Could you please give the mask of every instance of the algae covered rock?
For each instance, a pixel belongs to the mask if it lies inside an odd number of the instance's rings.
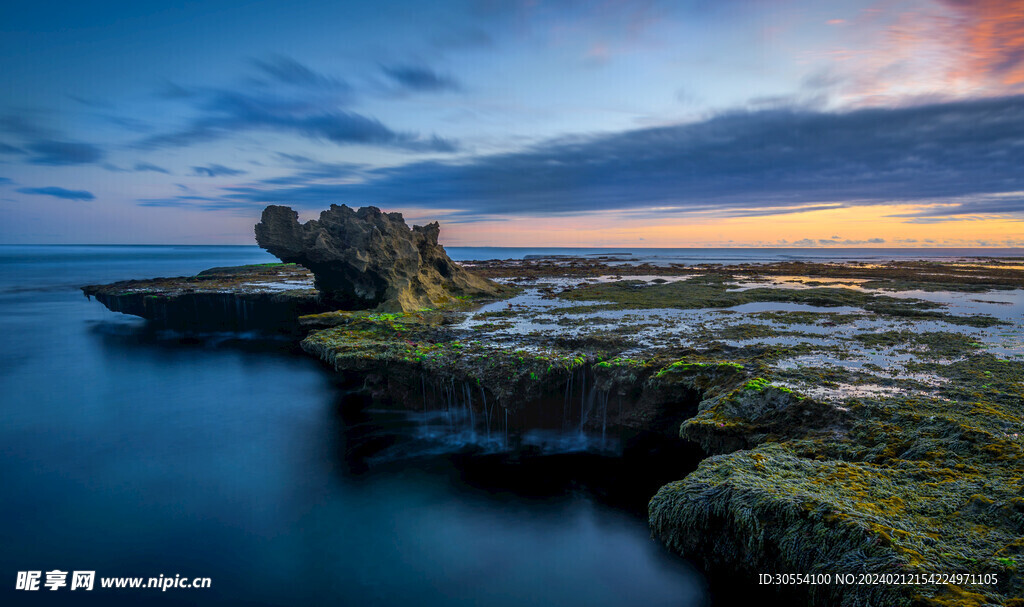
[[[841,462],[809,460],[791,455],[780,445],[769,445],[753,451],[742,451],[710,457],[685,479],[663,486],[649,503],[649,519],[653,534],[673,550],[697,560],[713,572],[741,573],[748,581],[760,574],[858,575],[912,571],[910,560],[892,548],[885,532],[898,533],[861,509],[842,485],[836,487],[835,477],[851,466]],[[806,595],[807,604],[843,606],[884,605],[910,605],[912,589],[906,585],[821,583],[797,588]]]
[[[960,382],[948,390],[960,400],[903,396],[877,400],[851,399],[841,408],[798,395],[757,378],[723,396],[703,400],[698,414],[681,425],[681,435],[715,453],[684,479],[665,485],[648,505],[652,533],[675,551],[702,562],[710,570],[734,575],[738,568],[752,581],[759,574],[832,574],[832,582],[775,590],[796,591],[807,605],[885,605],[944,606],[1019,605],[1024,589],[1018,569],[1024,558],[1024,488],[1021,464],[1024,454],[1018,429],[1023,426],[1021,364],[984,354],[944,366],[944,373]],[[972,372],[1003,391],[991,390],[989,400],[967,401]],[[854,574],[854,583],[839,581],[835,574]],[[877,574],[870,583],[857,583],[861,574]]]
[[[684,422],[680,429],[680,436],[697,443],[710,453],[725,453],[754,446],[766,440],[812,436],[839,438],[846,433],[849,418],[847,410],[829,403],[821,402],[794,393],[788,388],[773,385],[761,378],[754,378],[734,390],[708,398],[701,402],[698,414]]]
[[[501,286],[470,273],[452,261],[438,242],[439,223],[408,227],[400,213],[385,213],[372,205],[355,210],[345,205],[334,205],[322,212],[319,219],[300,224],[297,213],[288,207],[272,205],[264,209],[260,223],[255,226],[256,239],[259,245],[285,262],[299,264],[314,272],[316,287],[327,301],[346,310],[376,308],[383,311],[411,311],[450,302],[459,297],[498,295]]]
[[[811,443],[798,441],[772,444],[707,458],[685,479],[664,485],[649,503],[649,519],[653,534],[676,552],[697,560],[712,572],[735,576],[738,570],[750,581],[760,574],[806,574],[819,577],[819,583],[783,588],[803,596],[805,604],[845,607],[903,605],[915,607],[1017,605],[1023,591],[1016,564],[1020,558],[1021,524],[1015,517],[1020,477],[992,469],[982,476],[937,463],[903,460],[875,463],[818,457]]]

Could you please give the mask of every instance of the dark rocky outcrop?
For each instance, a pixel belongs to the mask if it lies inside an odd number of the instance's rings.
[[[385,213],[375,207],[363,207],[357,210],[344,205],[333,205],[321,214],[319,219],[300,224],[297,213],[288,207],[272,205],[265,209],[255,231],[258,244],[285,262],[301,264],[315,274],[315,285],[325,300],[340,308],[349,310],[375,308],[382,311],[412,311],[452,302],[458,297],[498,295],[501,286],[470,273],[452,261],[438,242],[439,223],[408,227],[400,213]]]
[[[105,285],[92,285],[81,287],[86,296],[94,297],[112,311],[138,316],[149,320],[153,326],[188,331],[218,331],[257,330],[290,332],[299,329],[298,318],[303,315],[326,311],[316,290],[312,288],[312,276],[304,267],[282,264],[263,264],[228,268],[212,268],[195,276],[122,281]]]

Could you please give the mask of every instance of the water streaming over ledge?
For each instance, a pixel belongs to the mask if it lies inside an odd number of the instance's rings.
[[[508,410],[496,403],[493,395],[489,401],[485,386],[454,378],[434,379],[421,374],[419,378],[420,411],[408,410],[401,412],[410,424],[416,427],[417,436],[450,446],[473,446],[490,453],[513,451],[525,447],[542,453],[589,452],[615,455],[621,453],[621,443],[608,433],[608,411],[611,389],[599,386],[591,377],[589,383],[585,367],[579,367],[568,375],[561,404],[561,419],[559,424],[552,424],[550,420],[520,420],[520,430],[510,430]],[[600,431],[590,429],[588,422],[600,419]],[[513,426],[524,412],[513,412]],[[621,397],[618,403],[621,412]]]

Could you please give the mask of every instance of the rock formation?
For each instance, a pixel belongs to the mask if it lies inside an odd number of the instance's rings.
[[[344,310],[375,308],[384,311],[412,311],[453,301],[457,296],[496,295],[502,289],[499,285],[471,274],[451,260],[438,242],[439,223],[409,228],[400,213],[385,213],[375,207],[365,207],[355,210],[345,205],[333,205],[318,218],[300,225],[297,213],[288,207],[272,205],[263,210],[261,222],[254,227],[258,245],[285,262],[299,264],[314,272],[316,287],[327,301]]]
[[[261,264],[246,266],[208,269],[195,276],[122,281],[104,285],[92,285],[81,287],[86,296],[94,297],[112,311],[146,318],[152,326],[190,332],[219,331],[248,331],[253,330],[288,333],[299,329],[299,316],[325,312],[331,309],[313,287],[313,277],[307,269],[289,264]]]

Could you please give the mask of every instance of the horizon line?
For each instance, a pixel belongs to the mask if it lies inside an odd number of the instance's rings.
[[[968,250],[986,249],[999,250],[1017,250],[1024,251],[1024,246],[999,246],[985,245],[963,246],[946,246],[942,245],[873,247],[859,246],[796,246],[778,245],[756,246],[668,246],[571,246],[549,245],[515,246],[471,245],[441,245],[447,248],[527,249],[559,249],[572,250],[587,249],[628,250],[642,249],[653,250],[703,250],[712,249],[735,250],[739,249],[758,250],[784,249],[805,250],[951,250],[959,249]],[[126,247],[260,247],[256,244],[225,244],[165,243],[0,243],[0,247],[60,246],[97,247],[103,246]]]

